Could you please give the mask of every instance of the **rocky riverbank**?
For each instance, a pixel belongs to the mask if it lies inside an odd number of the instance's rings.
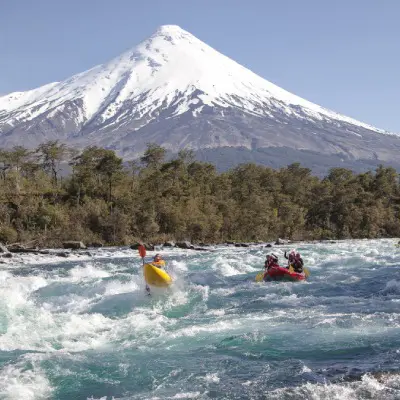
[[[331,240],[323,241],[291,241],[278,238],[275,242],[239,242],[229,241],[221,243],[192,243],[189,241],[167,241],[163,243],[136,242],[128,246],[121,247],[128,247],[133,250],[137,250],[139,245],[143,244],[147,251],[163,251],[176,249],[213,252],[217,246],[227,246],[247,248],[251,247],[272,248],[276,246],[293,245],[303,243],[315,243],[320,242],[337,243]],[[95,250],[100,248],[105,247],[102,243],[90,243],[86,244],[82,241],[68,241],[62,243],[62,247],[54,248],[44,248],[36,247],[20,244],[16,244],[6,245],[0,242],[0,263],[2,263],[1,259],[10,259],[23,254],[41,255],[54,257],[69,258],[71,254],[83,256],[91,256]],[[118,248],[122,246],[106,246],[108,248]]]

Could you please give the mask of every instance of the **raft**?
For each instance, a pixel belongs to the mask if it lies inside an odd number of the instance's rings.
[[[161,287],[165,287],[169,286],[172,282],[172,280],[168,273],[166,272],[162,269],[155,266],[150,263],[146,263],[148,264],[144,264],[144,277],[147,284],[152,286]]]
[[[306,279],[306,276],[304,272],[300,273],[295,272],[283,267],[273,267],[268,270],[268,275],[263,279],[267,281],[276,280],[281,280],[298,281],[302,281]]]

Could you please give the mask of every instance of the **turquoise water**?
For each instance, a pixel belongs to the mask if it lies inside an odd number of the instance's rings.
[[[268,249],[260,247],[245,248],[219,247],[209,252],[174,250],[161,251],[168,263],[167,269],[175,279],[171,289],[154,291],[151,297],[145,295],[140,260],[136,251],[128,249],[99,249],[89,255],[83,253],[64,259],[53,256],[22,256],[0,265],[0,399],[332,399],[400,399],[400,249],[394,247],[395,240],[376,240],[297,245],[312,274],[307,282],[285,282],[255,283],[253,278],[261,269]],[[289,247],[274,248],[281,257]]]

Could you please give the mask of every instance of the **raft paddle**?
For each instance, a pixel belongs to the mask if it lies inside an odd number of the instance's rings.
[[[304,267],[303,269],[304,273],[307,278],[310,276],[310,272],[308,268]],[[295,272],[292,263],[289,268],[289,272],[291,272],[291,273]]]
[[[261,272],[257,274],[255,278],[255,281],[258,282],[262,282],[264,277],[264,272]]]

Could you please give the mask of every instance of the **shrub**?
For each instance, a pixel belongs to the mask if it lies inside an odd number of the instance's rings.
[[[7,244],[16,242],[18,239],[18,234],[16,230],[11,227],[7,226],[0,226],[0,242]]]

